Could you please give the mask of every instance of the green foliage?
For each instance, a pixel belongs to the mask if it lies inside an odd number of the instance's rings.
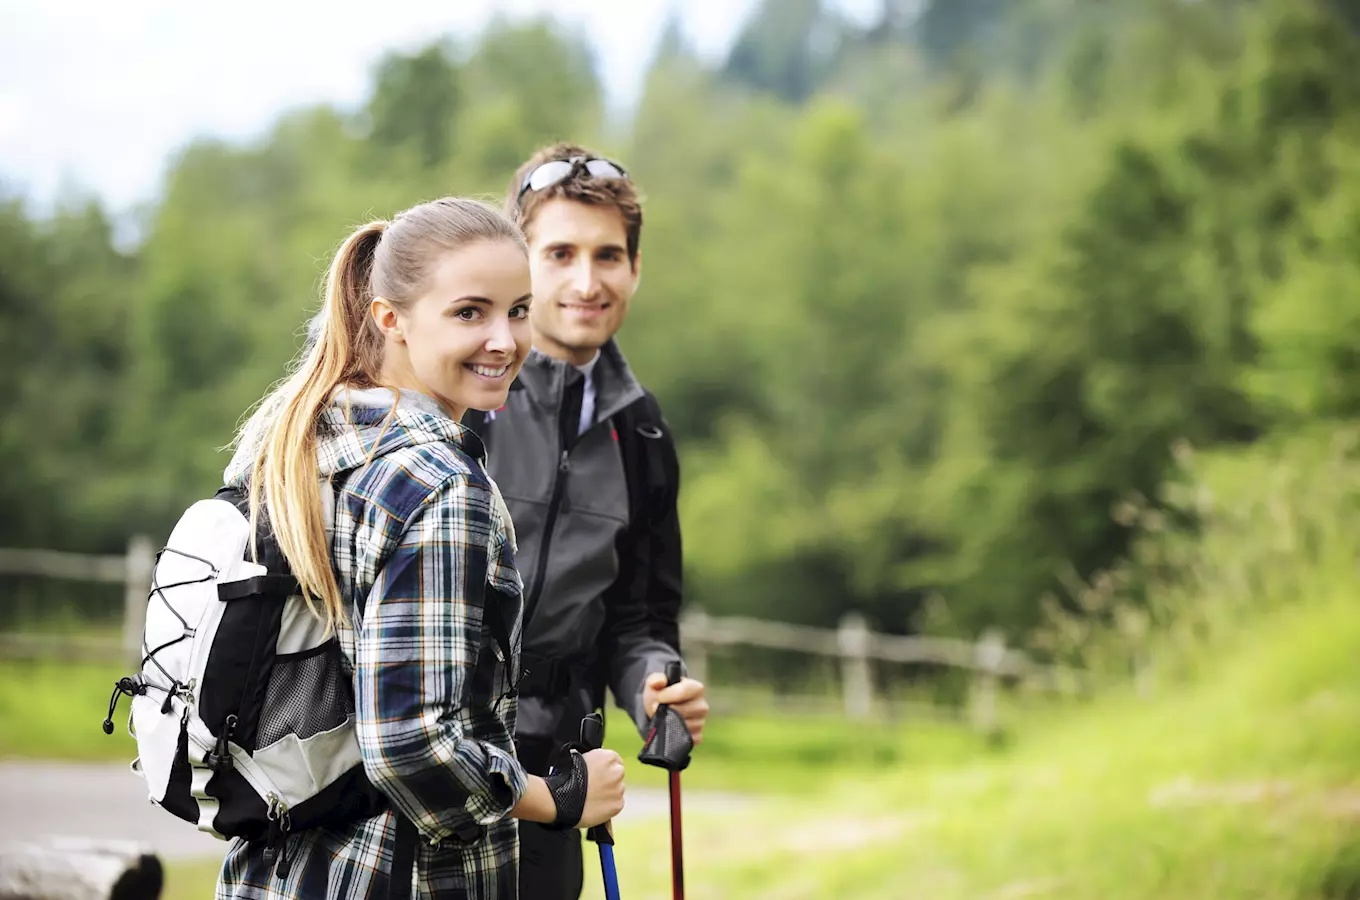
[[[767,0],[760,4],[751,19],[737,36],[723,69],[724,76],[731,81],[765,91],[795,103],[806,100],[824,78],[839,48],[840,28],[821,0]]]
[[[4,369],[6,399],[0,409],[0,499],[11,512],[0,525],[0,542],[7,546],[64,546],[81,550],[100,543],[101,525],[89,518],[105,479],[118,476],[118,461],[105,455],[90,457],[89,448],[108,446],[119,432],[119,417],[129,404],[122,385],[129,353],[127,326],[139,264],[112,247],[112,225],[94,202],[64,207],[49,222],[31,223],[18,202],[0,205],[0,364]]]
[[[13,200],[0,208],[0,360],[11,402],[0,408],[5,518],[0,542],[120,552],[131,531],[163,534],[187,503],[216,487],[236,423],[290,366],[331,254],[350,227],[444,193],[499,197],[517,164],[542,141],[567,138],[620,155],[646,197],[642,285],[621,340],[637,372],[659,395],[682,442],[689,599],[708,608],[828,625],[855,607],[882,629],[1029,632],[1044,619],[1044,599],[1075,612],[1088,585],[1136,555],[1145,520],[1115,515],[1129,501],[1160,514],[1178,440],[1205,449],[1257,441],[1359,412],[1360,262],[1360,40],[1332,3],[1310,0],[988,3],[885,3],[879,22],[856,28],[817,3],[762,5],[722,64],[699,60],[673,28],[655,59],[638,110],[627,123],[607,123],[595,64],[582,37],[548,20],[496,21],[480,37],[390,55],[374,70],[372,94],[359,110],[296,109],[250,145],[197,141],[176,157],[138,247],[121,252],[99,207],[76,202],[42,222]]]
[[[422,166],[432,167],[446,160],[456,139],[452,131],[462,99],[458,68],[447,49],[438,45],[432,45],[414,54],[391,54],[383,60],[378,69],[373,95],[368,105],[373,145],[382,153],[405,147],[413,147]]]

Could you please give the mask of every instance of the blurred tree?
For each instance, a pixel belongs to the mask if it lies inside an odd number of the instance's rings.
[[[805,100],[816,90],[837,59],[844,30],[841,20],[829,12],[822,0],[764,0],[739,33],[729,53],[722,72],[724,78],[732,82],[771,93],[789,102],[799,103]]]
[[[458,66],[446,42],[437,42],[413,54],[394,53],[386,55],[377,68],[375,89],[367,107],[375,149],[385,151],[403,147],[413,147],[419,163],[429,169],[447,160],[456,139],[454,128],[463,102]]]
[[[914,17],[907,16],[900,9],[904,4],[898,1],[885,3],[891,17],[898,22],[909,22],[908,30],[930,58],[938,64],[943,65],[955,60],[966,50],[975,55],[992,41],[1001,28],[1012,4],[1002,0],[926,0]]]
[[[477,98],[460,124],[460,144],[456,165],[474,171],[501,193],[516,168],[537,145],[559,140],[582,142],[600,133],[604,116],[602,92],[589,45],[581,33],[567,31],[547,18],[520,23],[499,19],[492,23],[471,52],[465,67],[467,92]]]
[[[761,4],[722,64],[705,64],[671,21],[627,129],[610,127],[586,40],[549,20],[496,21],[478,40],[389,55],[373,72],[373,94],[357,115],[320,107],[288,113],[262,138],[239,146],[201,140],[177,156],[135,254],[114,249],[106,215],[83,200],[39,221],[13,201],[0,206],[0,359],[11,401],[0,409],[0,489],[12,508],[3,541],[117,550],[132,529],[162,534],[187,503],[216,487],[235,425],[295,354],[333,248],[356,224],[447,193],[499,196],[517,164],[539,143],[565,138],[619,154],[644,190],[643,282],[621,342],[681,436],[686,476],[682,497],[691,597],[715,612],[742,612],[828,625],[853,606],[893,631],[919,627],[924,596],[939,595],[963,633],[996,624],[1022,633],[1038,616],[1039,599],[1117,564],[1134,535],[1110,510],[1132,493],[1158,504],[1173,441],[1232,442],[1360,413],[1355,344],[1360,335],[1360,55],[1341,0],[1052,0],[886,3],[881,21],[857,30],[813,0]]]
[[[11,200],[0,207],[0,349],[7,400],[0,408],[0,497],[12,511],[0,529],[0,544],[122,550],[126,539],[125,523],[101,503],[103,485],[124,461],[100,451],[108,446],[126,402],[124,381],[128,357],[126,326],[137,263],[113,247],[111,222],[96,202],[77,200],[62,206],[51,220],[39,226],[29,221],[21,205]]]

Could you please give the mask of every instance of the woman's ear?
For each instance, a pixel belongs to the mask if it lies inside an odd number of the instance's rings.
[[[382,334],[388,339],[400,343],[404,343],[404,337],[401,320],[395,307],[384,297],[374,297],[370,305],[370,314]]]

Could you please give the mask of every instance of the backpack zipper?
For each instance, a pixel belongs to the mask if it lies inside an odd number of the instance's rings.
[[[277,794],[270,792],[265,796],[268,804],[266,816],[269,823],[269,830],[264,857],[266,865],[273,868],[277,877],[287,879],[292,864],[287,853],[287,842],[291,828],[291,819],[288,807]]]
[[[218,736],[213,750],[205,758],[205,764],[217,774],[231,770],[234,766],[228,743],[238,721],[236,714],[229,714],[226,718],[221,732]]]
[[[185,683],[174,681],[170,689],[166,690],[166,695],[161,707],[161,712],[164,716],[172,711],[172,701],[177,696],[183,700],[187,709],[195,707],[195,690],[197,686],[197,679],[192,677]]]

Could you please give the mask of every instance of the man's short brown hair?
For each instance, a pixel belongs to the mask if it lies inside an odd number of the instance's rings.
[[[596,178],[581,170],[557,183],[539,191],[529,190],[518,200],[524,179],[537,167],[552,160],[568,160],[574,157],[603,158],[600,154],[574,144],[560,142],[537,150],[516,172],[507,191],[505,211],[529,238],[534,219],[539,208],[550,199],[563,198],[587,204],[613,206],[619,211],[624,223],[630,265],[636,265],[642,222],[641,204],[635,184],[630,179]]]

